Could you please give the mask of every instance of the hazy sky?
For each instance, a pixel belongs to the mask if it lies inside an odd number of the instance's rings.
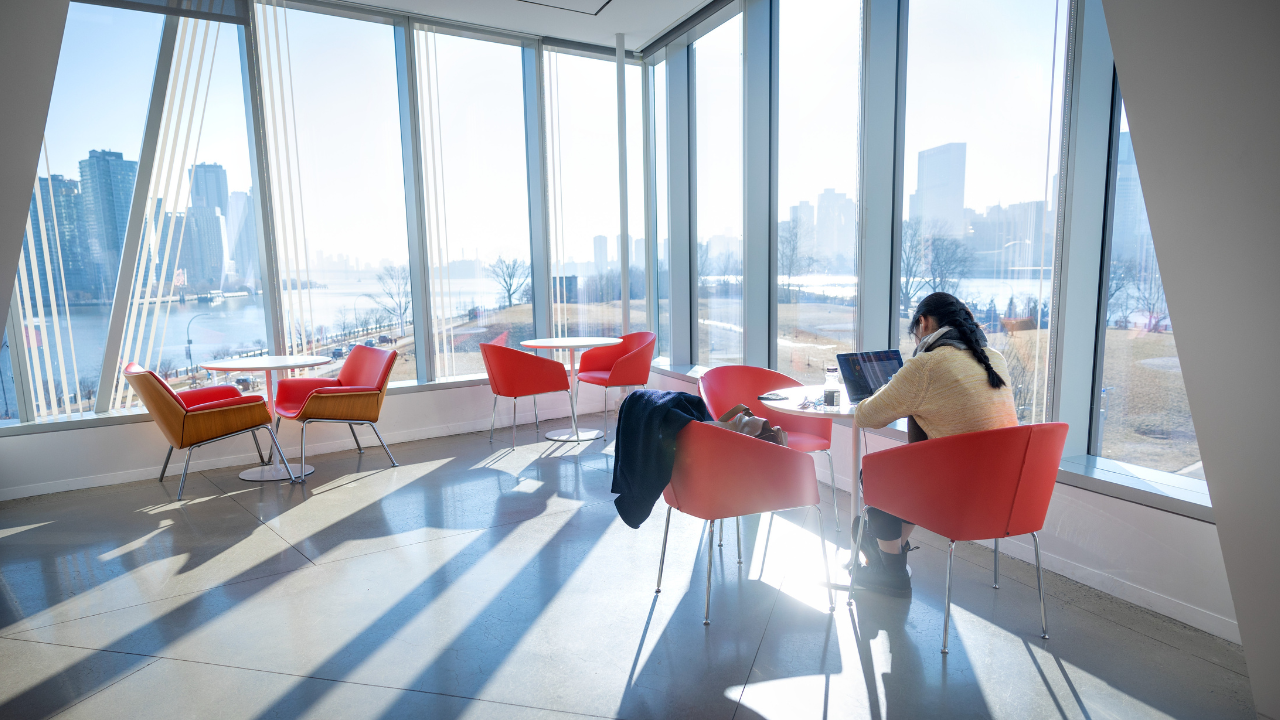
[[[918,151],[948,142],[967,142],[966,207],[977,208],[1043,198],[1051,106],[1055,11],[1067,13],[1055,0],[913,0],[910,19],[905,172],[906,193],[914,192]],[[288,10],[302,192],[311,249],[354,254],[369,262],[407,259],[393,30],[390,26]],[[528,235],[520,51],[513,46],[442,36],[436,42],[450,248],[527,257]],[[859,31],[857,4],[839,0],[782,0],[779,204],[783,210],[828,188],[856,194]],[[47,130],[52,172],[78,177],[78,162],[92,149],[111,149],[137,160],[162,20],[156,15],[72,3]],[[565,233],[576,261],[591,260],[590,237],[599,234],[618,235],[615,68],[608,62],[561,54],[557,64]],[[741,230],[740,21],[736,19],[699,40],[699,137],[700,236]],[[241,86],[238,27],[222,25],[198,161],[224,165],[231,190],[248,191],[250,174]],[[629,226],[642,236],[639,69],[628,68]]]

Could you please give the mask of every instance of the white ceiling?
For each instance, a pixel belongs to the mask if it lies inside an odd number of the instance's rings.
[[[614,47],[616,33],[626,33],[625,43],[628,50],[637,50],[656,38],[703,6],[709,0],[363,0],[368,3],[389,9],[541,36],[549,36]]]

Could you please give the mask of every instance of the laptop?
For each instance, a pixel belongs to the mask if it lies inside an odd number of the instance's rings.
[[[888,382],[889,378],[903,366],[903,361],[899,350],[890,350],[856,353],[845,353],[836,355],[839,368],[846,387],[848,398],[851,403],[856,403],[871,396],[877,390]]]

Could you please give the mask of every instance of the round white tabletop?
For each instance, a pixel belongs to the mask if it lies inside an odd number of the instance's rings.
[[[522,341],[521,346],[532,349],[568,349],[570,353],[569,363],[571,388],[577,384],[577,364],[576,355],[579,348],[585,349],[614,346],[622,342],[621,338],[597,337],[561,337],[557,338],[545,338]],[[546,434],[547,439],[564,442],[576,442],[593,440],[604,436],[604,432],[597,430],[575,430],[570,429],[550,431]],[[576,416],[576,394],[570,394],[575,405],[574,410]]]
[[[622,343],[621,338],[597,337],[562,337],[558,338],[545,338],[522,341],[521,345],[526,348],[537,349],[564,349],[575,350],[581,348],[589,348],[613,346]]]
[[[786,414],[809,417],[855,417],[857,403],[849,403],[844,387],[840,391],[840,404],[836,406],[823,406],[824,387],[819,385],[790,388],[772,391],[784,396],[784,400],[760,400],[764,405],[772,410]],[[810,406],[806,401],[811,401],[815,404]]]
[[[330,357],[300,355],[294,356],[267,356],[210,361],[199,365],[208,371],[233,372],[265,372],[266,378],[267,408],[270,414],[275,415],[274,398],[274,384],[272,376],[273,371],[299,369],[319,366],[333,362]],[[313,472],[314,466],[290,463],[288,471],[279,457],[275,455],[273,445],[269,451],[270,464],[245,470],[238,476],[243,480],[259,482],[299,479]],[[292,478],[289,471],[293,471]]]

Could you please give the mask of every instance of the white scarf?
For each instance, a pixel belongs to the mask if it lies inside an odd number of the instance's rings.
[[[950,326],[943,326],[921,340],[913,352],[912,357],[928,351],[952,329]]]

